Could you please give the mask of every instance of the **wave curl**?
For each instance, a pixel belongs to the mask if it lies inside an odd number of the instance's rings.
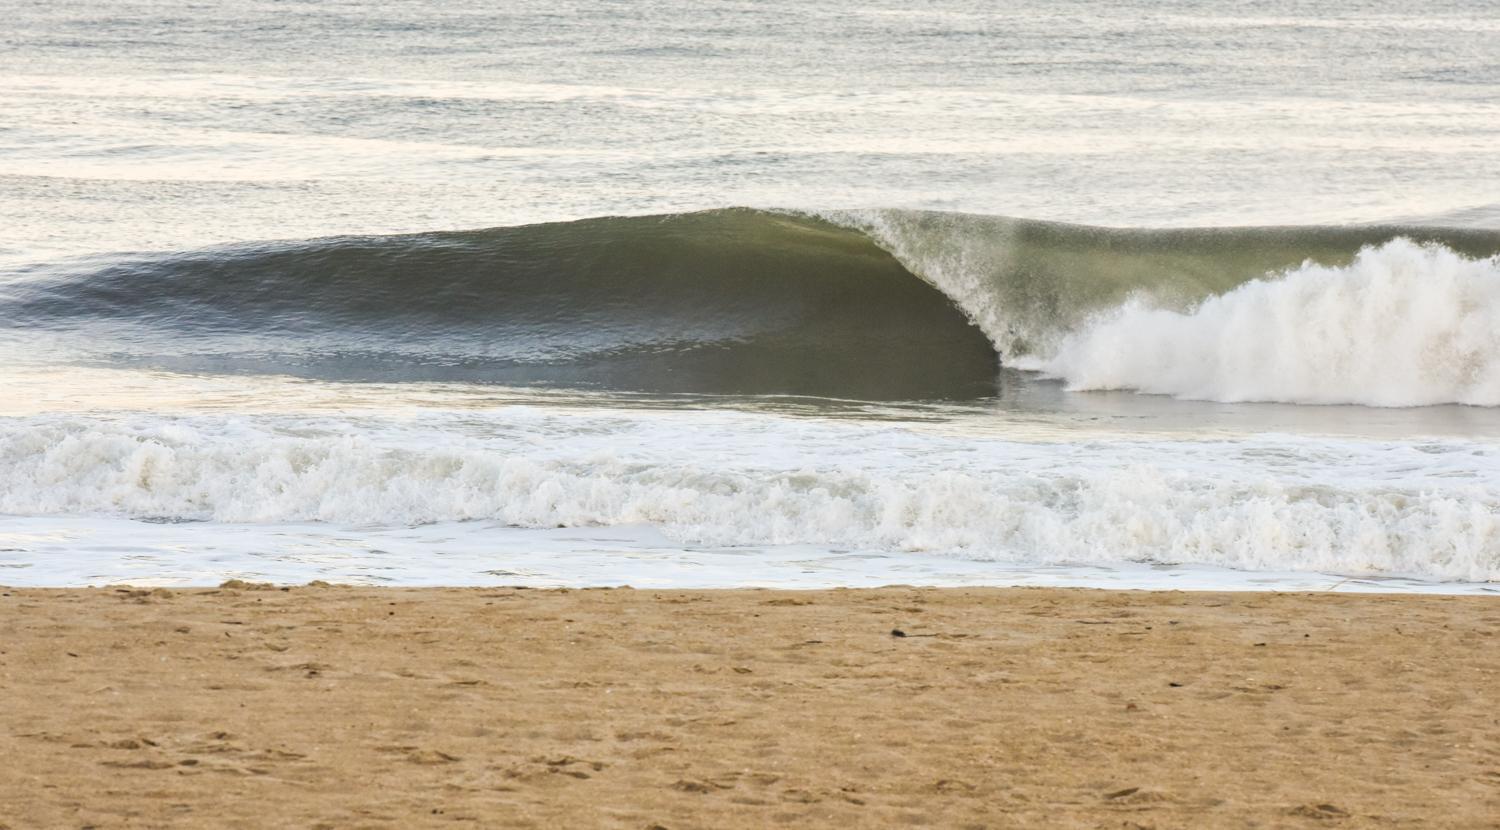
[[[51,266],[0,278],[0,346],[46,335],[48,349],[76,360],[176,370],[284,374],[350,380],[451,380],[664,392],[792,394],[884,400],[981,398],[996,393],[999,361],[1064,377],[1076,389],[1126,388],[1213,399],[1405,405],[1453,402],[1495,405],[1500,346],[1477,331],[1499,317],[1491,284],[1500,231],[1406,227],[1115,229],[976,215],[894,210],[810,214],[726,209],[667,216],[617,217],[484,230],[267,243]],[[1336,273],[1353,280],[1400,258],[1403,286],[1308,295],[1300,289]],[[1318,309],[1281,309],[1260,322],[1242,308],[1269,294]],[[1208,340],[1230,317],[1246,334],[1234,348]],[[1374,380],[1371,373],[1400,364],[1394,379]],[[1403,334],[1381,339],[1381,326]]]

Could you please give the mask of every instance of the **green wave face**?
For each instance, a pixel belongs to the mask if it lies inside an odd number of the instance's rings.
[[[618,217],[467,232],[350,238],[233,247],[30,275],[4,285],[0,303],[11,326],[72,336],[92,358],[198,371],[273,372],[346,379],[487,381],[669,392],[813,395],[872,399],[973,398],[994,390],[998,360],[986,337],[939,291],[916,277],[863,234],[819,220],[746,210],[723,210],[675,216]]]
[[[896,210],[808,214],[727,209],[672,216],[618,217],[485,230],[258,244],[34,269],[0,281],[0,342],[25,348],[40,335],[70,359],[196,371],[276,373],[353,380],[456,380],[663,392],[808,395],[870,399],[965,399],[994,394],[1000,360],[1048,355],[1082,325],[1129,303],[1185,312],[1254,280],[1311,262],[1341,268],[1363,249],[1400,237],[1440,244],[1468,257],[1500,253],[1500,231],[1397,227],[1309,227],[1146,230],[1110,229],[987,216]]]

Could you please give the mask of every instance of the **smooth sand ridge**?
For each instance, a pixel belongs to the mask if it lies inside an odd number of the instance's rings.
[[[1203,827],[1500,827],[1500,601],[1480,597],[1116,592],[1056,589],[887,589],[802,592],[605,590],[259,588],[241,585],[213,590],[112,589],[4,590],[0,600],[0,821],[6,827],[688,827],[846,826],[1198,828]]]

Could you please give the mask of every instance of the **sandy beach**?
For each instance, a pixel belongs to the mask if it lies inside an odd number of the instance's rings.
[[[1038,589],[892,589],[813,592],[729,591],[293,588],[243,585],[216,589],[5,590],[0,598],[0,824],[6,827],[690,827],[844,826],[1201,828],[1206,827],[1500,827],[1500,604],[1485,598],[1308,594],[1149,593]]]

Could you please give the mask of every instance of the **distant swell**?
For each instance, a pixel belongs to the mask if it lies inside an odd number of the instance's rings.
[[[1097,228],[1001,217],[899,210],[809,214],[728,209],[670,216],[618,217],[484,230],[250,244],[187,252],[64,263],[0,276],[0,350],[75,362],[206,372],[263,373],[351,380],[449,380],[662,392],[811,395],[870,399],[981,398],[995,393],[1000,361],[1063,378],[1074,389],[1127,389],[1217,400],[1415,405],[1441,403],[1500,404],[1497,274],[1500,231],[1405,227],[1306,227],[1145,230]]]

